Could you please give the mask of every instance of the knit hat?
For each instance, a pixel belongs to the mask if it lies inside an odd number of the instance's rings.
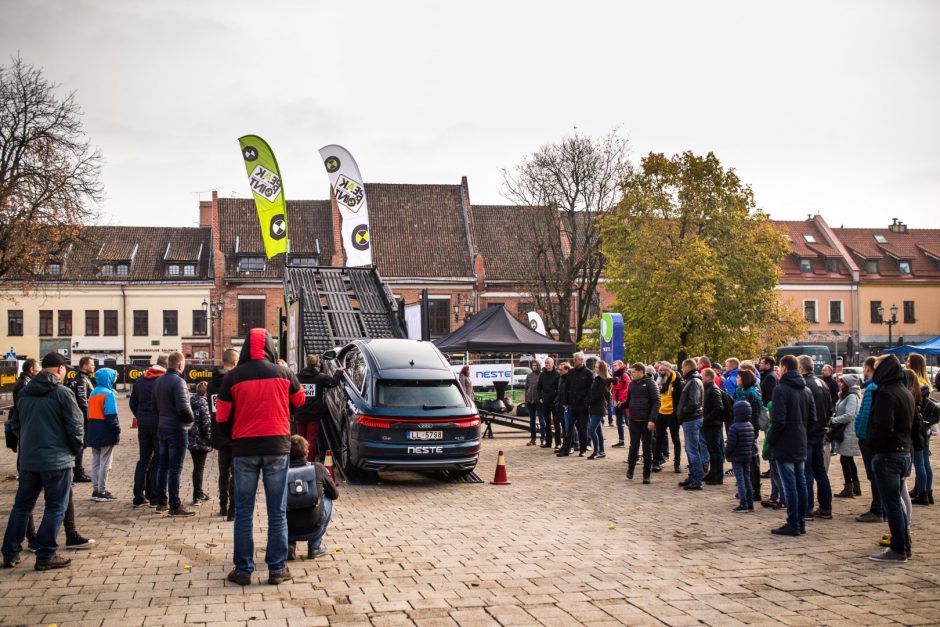
[[[751,416],[751,406],[749,402],[741,400],[734,402],[733,411],[734,421],[737,422],[743,420],[749,421]]]
[[[846,387],[850,389],[859,385],[859,376],[852,374],[842,374],[842,380]]]
[[[56,352],[50,352],[44,356],[41,362],[41,368],[55,368],[61,366],[66,366],[68,363],[62,355]]]

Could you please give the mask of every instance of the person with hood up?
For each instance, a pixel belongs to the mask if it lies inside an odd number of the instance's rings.
[[[751,483],[750,465],[755,444],[755,431],[751,422],[751,405],[746,401],[739,400],[734,403],[733,410],[734,421],[728,431],[728,437],[724,452],[727,459],[731,462],[735,477],[739,502],[739,506],[731,511],[737,513],[746,513],[754,511],[754,494]]]
[[[861,495],[861,487],[856,464],[853,458],[860,455],[858,439],[855,432],[854,424],[861,402],[862,393],[859,384],[859,379],[856,375],[848,374],[843,374],[840,383],[840,393],[835,411],[835,415],[830,422],[830,426],[839,430],[834,437],[836,451],[839,455],[845,483],[843,491],[833,496],[840,498],[853,498]]]
[[[211,420],[210,425],[210,439],[212,447],[217,451],[218,475],[219,515],[225,517],[228,522],[234,521],[234,496],[232,462],[232,446],[230,438],[216,421],[217,409],[216,403],[225,375],[237,366],[238,352],[233,349],[226,349],[222,355],[222,366],[215,369],[212,377],[208,384],[207,396]]]
[[[203,381],[196,384],[196,394],[190,397],[190,402],[194,417],[194,421],[188,433],[188,447],[193,464],[192,482],[193,488],[193,496],[192,505],[198,506],[210,499],[209,495],[204,492],[203,485],[205,462],[211,447],[211,436],[210,415],[207,397],[208,382]]]
[[[867,441],[872,451],[872,465],[881,495],[891,534],[890,546],[881,553],[869,556],[872,561],[896,563],[906,562],[911,549],[909,531],[910,518],[902,497],[911,468],[911,438],[915,409],[915,401],[905,382],[904,370],[895,355],[884,355],[875,361],[873,380],[877,387],[873,396],[868,426]]]
[[[885,519],[883,504],[875,475],[871,463],[873,453],[867,441],[869,420],[873,396],[878,387],[873,380],[874,369],[876,358],[870,355],[863,363],[863,378],[861,383],[862,395],[861,403],[855,418],[855,432],[857,437],[865,471],[871,489],[872,497],[869,509],[855,518],[856,522],[869,523],[880,523]]]
[[[86,434],[86,445],[92,449],[91,473],[93,490],[91,500],[98,502],[115,501],[116,497],[107,490],[107,482],[112,462],[113,448],[119,443],[121,431],[118,416],[117,404],[113,386],[117,376],[116,370],[101,367],[95,374],[95,386],[88,398],[88,430]]]
[[[135,468],[133,492],[133,507],[141,507],[146,501],[154,508],[159,505],[159,495],[157,491],[157,477],[156,458],[158,450],[157,432],[158,418],[155,404],[153,400],[153,389],[157,379],[166,373],[167,356],[162,354],[157,357],[156,363],[148,368],[145,373],[134,381],[129,402],[130,409],[136,420],[139,457]]]
[[[45,507],[36,538],[36,559],[34,569],[40,571],[67,567],[71,561],[56,554],[58,546],[56,539],[68,505],[75,457],[83,445],[83,415],[70,391],[62,385],[67,372],[66,360],[59,353],[51,352],[42,359],[42,370],[21,391],[10,427],[18,438],[20,457],[18,485],[1,548],[4,568],[14,568],[19,562],[28,520],[31,516],[40,492],[44,493]]]
[[[745,400],[752,408],[751,423],[754,429],[756,443],[760,430],[760,415],[763,404],[761,391],[753,371],[739,368],[735,388],[734,400]],[[762,496],[760,464],[760,458],[756,447],[750,464],[751,482],[755,497],[758,501],[762,501]]]
[[[168,515],[174,517],[186,517],[195,515],[194,511],[184,508],[179,495],[182,470],[188,445],[188,432],[194,421],[188,386],[182,377],[185,366],[185,358],[181,352],[173,352],[168,357],[168,364],[166,373],[156,381],[153,392],[153,400],[158,418],[158,443],[159,449],[157,469],[157,484],[159,503],[155,511],[162,512],[169,510]]]
[[[307,356],[306,365],[296,376],[304,391],[305,399],[303,406],[297,410],[294,417],[297,427],[297,434],[307,441],[307,462],[318,461],[318,441],[322,420],[328,417],[328,410],[325,404],[325,393],[327,389],[336,387],[341,379],[341,371],[337,370],[332,377],[320,370],[320,356],[313,354]]]
[[[254,566],[253,522],[255,501],[259,478],[263,480],[267,514],[267,541],[265,558],[268,568],[268,583],[275,586],[293,578],[286,564],[288,553],[288,531],[286,515],[288,472],[290,447],[290,407],[299,408],[305,403],[305,393],[295,375],[288,369],[277,365],[273,338],[264,328],[252,328],[246,336],[237,367],[225,375],[216,403],[217,408],[216,421],[231,437],[234,469],[235,508],[233,568],[226,579],[241,586],[250,584]]]

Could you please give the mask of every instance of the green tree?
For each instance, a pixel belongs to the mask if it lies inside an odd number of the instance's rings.
[[[607,286],[617,297],[617,310],[624,316],[626,349],[631,356],[647,359],[705,353],[714,356],[754,356],[787,342],[804,330],[800,314],[781,302],[774,288],[779,276],[779,262],[790,252],[786,237],[755,204],[752,188],[742,182],[732,168],[725,169],[712,152],[703,157],[687,152],[670,158],[653,152],[642,159],[640,167],[626,176],[622,185],[623,196],[617,210],[603,219],[601,243],[607,263]]]

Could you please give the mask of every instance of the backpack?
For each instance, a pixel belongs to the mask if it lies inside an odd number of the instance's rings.
[[[722,420],[726,423],[733,423],[734,419],[733,408],[735,400],[722,388],[718,388],[720,392],[722,404]]]
[[[319,493],[317,483],[316,467],[310,463],[304,466],[290,467],[288,471],[287,511],[316,507],[319,499]]]

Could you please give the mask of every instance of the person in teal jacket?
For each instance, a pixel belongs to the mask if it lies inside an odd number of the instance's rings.
[[[884,518],[884,509],[879,488],[875,480],[872,464],[873,452],[867,442],[868,427],[874,393],[877,389],[877,385],[872,381],[874,371],[875,357],[868,357],[863,364],[863,379],[862,383],[863,395],[859,410],[856,415],[854,427],[863,461],[866,476],[871,487],[872,501],[869,510],[856,517],[857,522],[882,522]]]

